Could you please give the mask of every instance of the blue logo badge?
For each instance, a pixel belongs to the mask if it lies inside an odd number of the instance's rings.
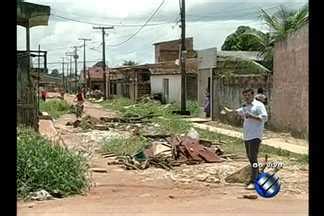
[[[275,173],[272,174],[266,173],[265,172],[258,175],[255,181],[255,188],[258,194],[263,197],[267,198],[271,198],[278,194],[278,193],[280,190],[280,186],[279,177],[275,175]]]

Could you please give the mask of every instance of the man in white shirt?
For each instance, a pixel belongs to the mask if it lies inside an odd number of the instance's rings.
[[[242,94],[244,99],[246,103],[242,107],[235,110],[235,112],[243,118],[244,118],[243,129],[243,137],[245,145],[247,156],[251,165],[252,169],[252,179],[246,189],[254,189],[254,182],[259,172],[257,158],[259,148],[262,138],[263,134],[264,124],[267,120],[268,116],[267,112],[263,103],[254,99],[254,90],[250,88],[243,90]],[[229,113],[234,111],[226,108],[225,108]]]

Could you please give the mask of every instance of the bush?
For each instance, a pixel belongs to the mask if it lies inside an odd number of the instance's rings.
[[[19,127],[17,130],[17,175],[16,179],[17,187],[17,196],[20,198],[25,198],[30,192],[34,192],[43,189],[51,193],[60,193],[64,196],[66,195],[82,193],[84,189],[88,186],[87,170],[88,170],[85,158],[73,152],[71,152],[58,145],[53,145],[46,139],[42,137],[31,129]]]
[[[188,101],[187,104],[187,110],[190,111],[191,116],[196,117],[198,117],[201,111],[201,107],[197,101]]]
[[[47,100],[45,103],[44,101],[40,101],[40,111],[43,112],[47,112],[51,117],[56,118],[60,117],[62,115],[70,112],[70,106],[66,101],[57,99],[52,99],[54,100]]]

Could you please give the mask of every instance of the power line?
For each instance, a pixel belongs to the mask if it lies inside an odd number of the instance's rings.
[[[52,16],[63,19],[67,20],[84,24],[95,25],[110,25],[118,27],[138,27],[143,25],[137,24],[112,24],[96,23],[92,22],[82,21],[76,19],[70,18],[63,16],[52,13],[51,12],[51,16]],[[165,22],[163,23],[156,23],[150,24],[147,26],[155,26],[169,24],[169,22]]]
[[[48,51],[52,51],[62,49],[68,49],[72,47],[70,46],[65,46],[63,47],[59,47],[47,50]],[[89,44],[102,43],[99,41],[91,41],[93,42],[89,42]]]
[[[101,59],[99,60],[87,60],[86,63],[96,62],[101,61]],[[47,62],[47,64],[62,64],[62,62]],[[83,61],[78,61],[78,65],[79,64],[83,63]]]
[[[127,39],[124,41],[120,43],[112,45],[109,46],[111,47],[116,47],[121,45],[127,42],[137,35],[150,21],[157,13],[162,6],[165,2],[165,0],[162,0],[162,1],[158,7],[154,12],[146,21],[136,32]]]

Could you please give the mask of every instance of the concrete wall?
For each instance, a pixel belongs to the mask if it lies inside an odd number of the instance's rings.
[[[175,102],[180,105],[181,99],[181,76],[179,75],[152,75],[151,78],[151,94],[158,93],[163,93],[163,79],[169,79],[169,102]]]
[[[212,68],[216,67],[217,55],[217,49],[215,48],[209,48],[211,49],[199,50],[197,51],[198,59],[198,84],[197,82],[198,88],[198,100],[199,104],[203,104],[204,99],[205,95],[205,91],[208,87],[208,77],[211,77],[211,68]]]
[[[308,103],[308,80],[309,70],[308,66],[309,62],[308,52],[309,40],[308,25],[306,25],[293,34],[292,34],[286,39],[275,44],[274,55],[273,84],[273,92],[272,96],[273,100],[272,105],[272,119],[271,124],[278,129],[288,129],[294,132],[308,134],[308,116],[309,112]]]
[[[205,96],[205,92],[208,87],[208,78],[209,78],[211,74],[210,69],[199,69],[198,74],[198,103],[202,105],[203,107],[203,104]]]
[[[244,102],[241,93],[244,88],[250,87],[254,89],[256,94],[257,88],[261,87],[264,88],[266,96],[268,97],[269,105],[271,102],[271,80],[267,80],[266,77],[261,76],[255,77],[251,76],[241,77],[234,77],[231,81],[227,81],[223,78],[219,78],[215,76],[214,81],[214,96],[212,109],[213,114],[212,119],[215,120],[220,120],[227,123],[235,125],[241,125],[241,119],[235,115],[227,115],[225,116],[220,114],[220,113],[224,106],[231,108],[238,108]],[[270,106],[266,106],[268,114],[272,111]]]
[[[180,105],[181,101],[181,75],[177,74],[178,75],[155,75],[151,76],[151,94],[158,93],[163,93],[163,79],[169,79],[169,103],[175,102],[176,104]],[[187,96],[187,100],[197,101],[197,76],[193,74],[187,74],[187,92],[186,90]]]

